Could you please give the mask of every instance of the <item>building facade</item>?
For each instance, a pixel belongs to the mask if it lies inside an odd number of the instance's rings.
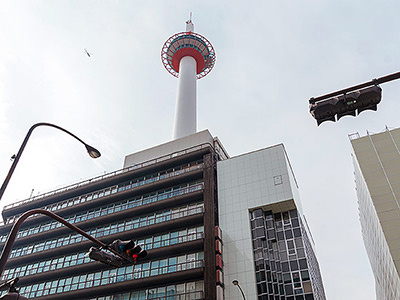
[[[357,134],[349,136],[354,152],[353,159],[361,225],[364,242],[373,272],[374,273],[377,299],[400,299],[400,280],[399,276],[400,260],[400,234],[399,230],[400,222],[400,154],[399,150],[400,142],[400,129],[391,130],[387,129],[383,132],[376,134],[371,134],[361,137]]]
[[[48,217],[37,215],[26,220],[20,230],[4,272],[2,279],[19,277],[20,293],[30,299],[89,299],[93,300],[108,299],[216,299],[217,285],[222,278],[217,279],[216,260],[216,228],[218,216],[216,208],[216,160],[227,157],[221,150],[222,146],[205,131],[189,137],[176,140],[126,157],[124,169],[71,186],[9,205],[2,212],[4,223],[0,228],[0,244],[2,249],[12,225],[21,214],[35,208],[43,208],[53,212],[105,243],[109,244],[116,239],[133,240],[147,250],[148,255],[134,266],[129,264],[117,268],[91,260],[85,255],[93,243]]]
[[[232,280],[238,280],[248,299],[271,300],[308,300],[312,299],[325,300],[325,295],[318,263],[315,256],[313,241],[304,216],[299,198],[297,184],[284,147],[281,143],[278,145],[218,162],[218,181],[219,225],[223,233],[223,240],[225,299],[240,300],[242,296],[237,288],[232,284]]]
[[[127,265],[117,268],[91,260],[86,254],[93,243],[48,217],[39,215],[29,218],[22,226],[1,279],[19,278],[20,293],[30,299],[83,299],[96,300],[131,299],[242,299],[239,290],[231,282],[237,279],[248,299],[279,299],[296,300],[325,299],[321,277],[313,248],[313,242],[299,202],[296,182],[282,144],[236,157],[230,158],[219,141],[206,130],[201,132],[126,156],[123,169],[42,195],[9,205],[2,212],[5,223],[0,227],[0,247],[3,247],[11,227],[22,213],[35,208],[43,208],[57,214],[103,242],[108,244],[117,239],[134,241],[148,251],[148,255],[135,265]]]

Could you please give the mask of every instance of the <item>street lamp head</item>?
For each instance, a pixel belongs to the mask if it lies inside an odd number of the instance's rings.
[[[237,286],[238,284],[239,286],[239,284],[238,280],[233,280],[232,283]]]
[[[89,156],[93,158],[97,158],[101,156],[101,154],[98,150],[93,147],[89,145],[85,144],[85,146],[88,152]]]

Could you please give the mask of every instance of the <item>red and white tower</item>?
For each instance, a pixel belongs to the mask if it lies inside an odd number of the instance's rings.
[[[189,135],[196,132],[197,117],[196,116],[196,81],[209,73],[215,64],[215,52],[210,42],[204,37],[194,32],[194,26],[191,20],[186,22],[186,31],[174,35],[169,38],[162,47],[161,56],[163,64],[169,73],[178,78],[178,85],[176,101],[175,116],[173,135],[174,139]]]

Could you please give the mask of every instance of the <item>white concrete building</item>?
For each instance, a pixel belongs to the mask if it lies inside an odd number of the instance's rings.
[[[299,197],[297,183],[285,150],[283,144],[274,146],[249,153],[218,162],[217,172],[218,184],[219,225],[223,233],[223,240],[225,299],[239,300],[243,298],[237,287],[232,284],[232,280],[237,280],[248,299],[277,299],[325,299],[323,286],[318,264],[314,254],[313,243],[306,221],[303,214]]]
[[[400,129],[387,130],[377,134],[371,134],[361,137],[357,134],[350,136],[351,142],[354,152],[353,158],[361,225],[364,242],[375,278],[377,299],[394,300],[400,299],[400,280],[399,276],[400,260],[400,207],[399,203],[400,195]]]

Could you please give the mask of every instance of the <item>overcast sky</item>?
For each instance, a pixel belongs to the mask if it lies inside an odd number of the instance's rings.
[[[185,22],[192,11],[195,31],[203,35],[213,44],[217,58],[214,70],[198,82],[198,130],[207,129],[221,140],[230,155],[234,156],[280,143],[284,143],[299,184],[303,208],[313,235],[328,300],[375,300],[374,280],[362,241],[348,134],[382,131],[386,127],[400,127],[400,81],[383,84],[383,100],[376,112],[366,111],[356,118],[345,117],[336,123],[325,122],[319,128],[307,110],[309,97],[317,96],[399,71],[400,53],[400,1],[339,0],[264,1],[163,1],[26,1],[0,0],[0,181],[4,179],[11,165],[10,157],[17,152],[29,128],[37,122],[50,122],[66,128],[102,152],[102,157],[96,160],[91,159],[80,144],[67,135],[53,128],[43,127],[35,130],[21,159],[2,201],[1,205],[30,197],[33,188],[34,195],[121,168],[125,155],[171,140],[177,82],[163,67],[160,57],[161,46],[170,36],[185,29]],[[89,58],[84,51],[85,47],[93,55]]]

